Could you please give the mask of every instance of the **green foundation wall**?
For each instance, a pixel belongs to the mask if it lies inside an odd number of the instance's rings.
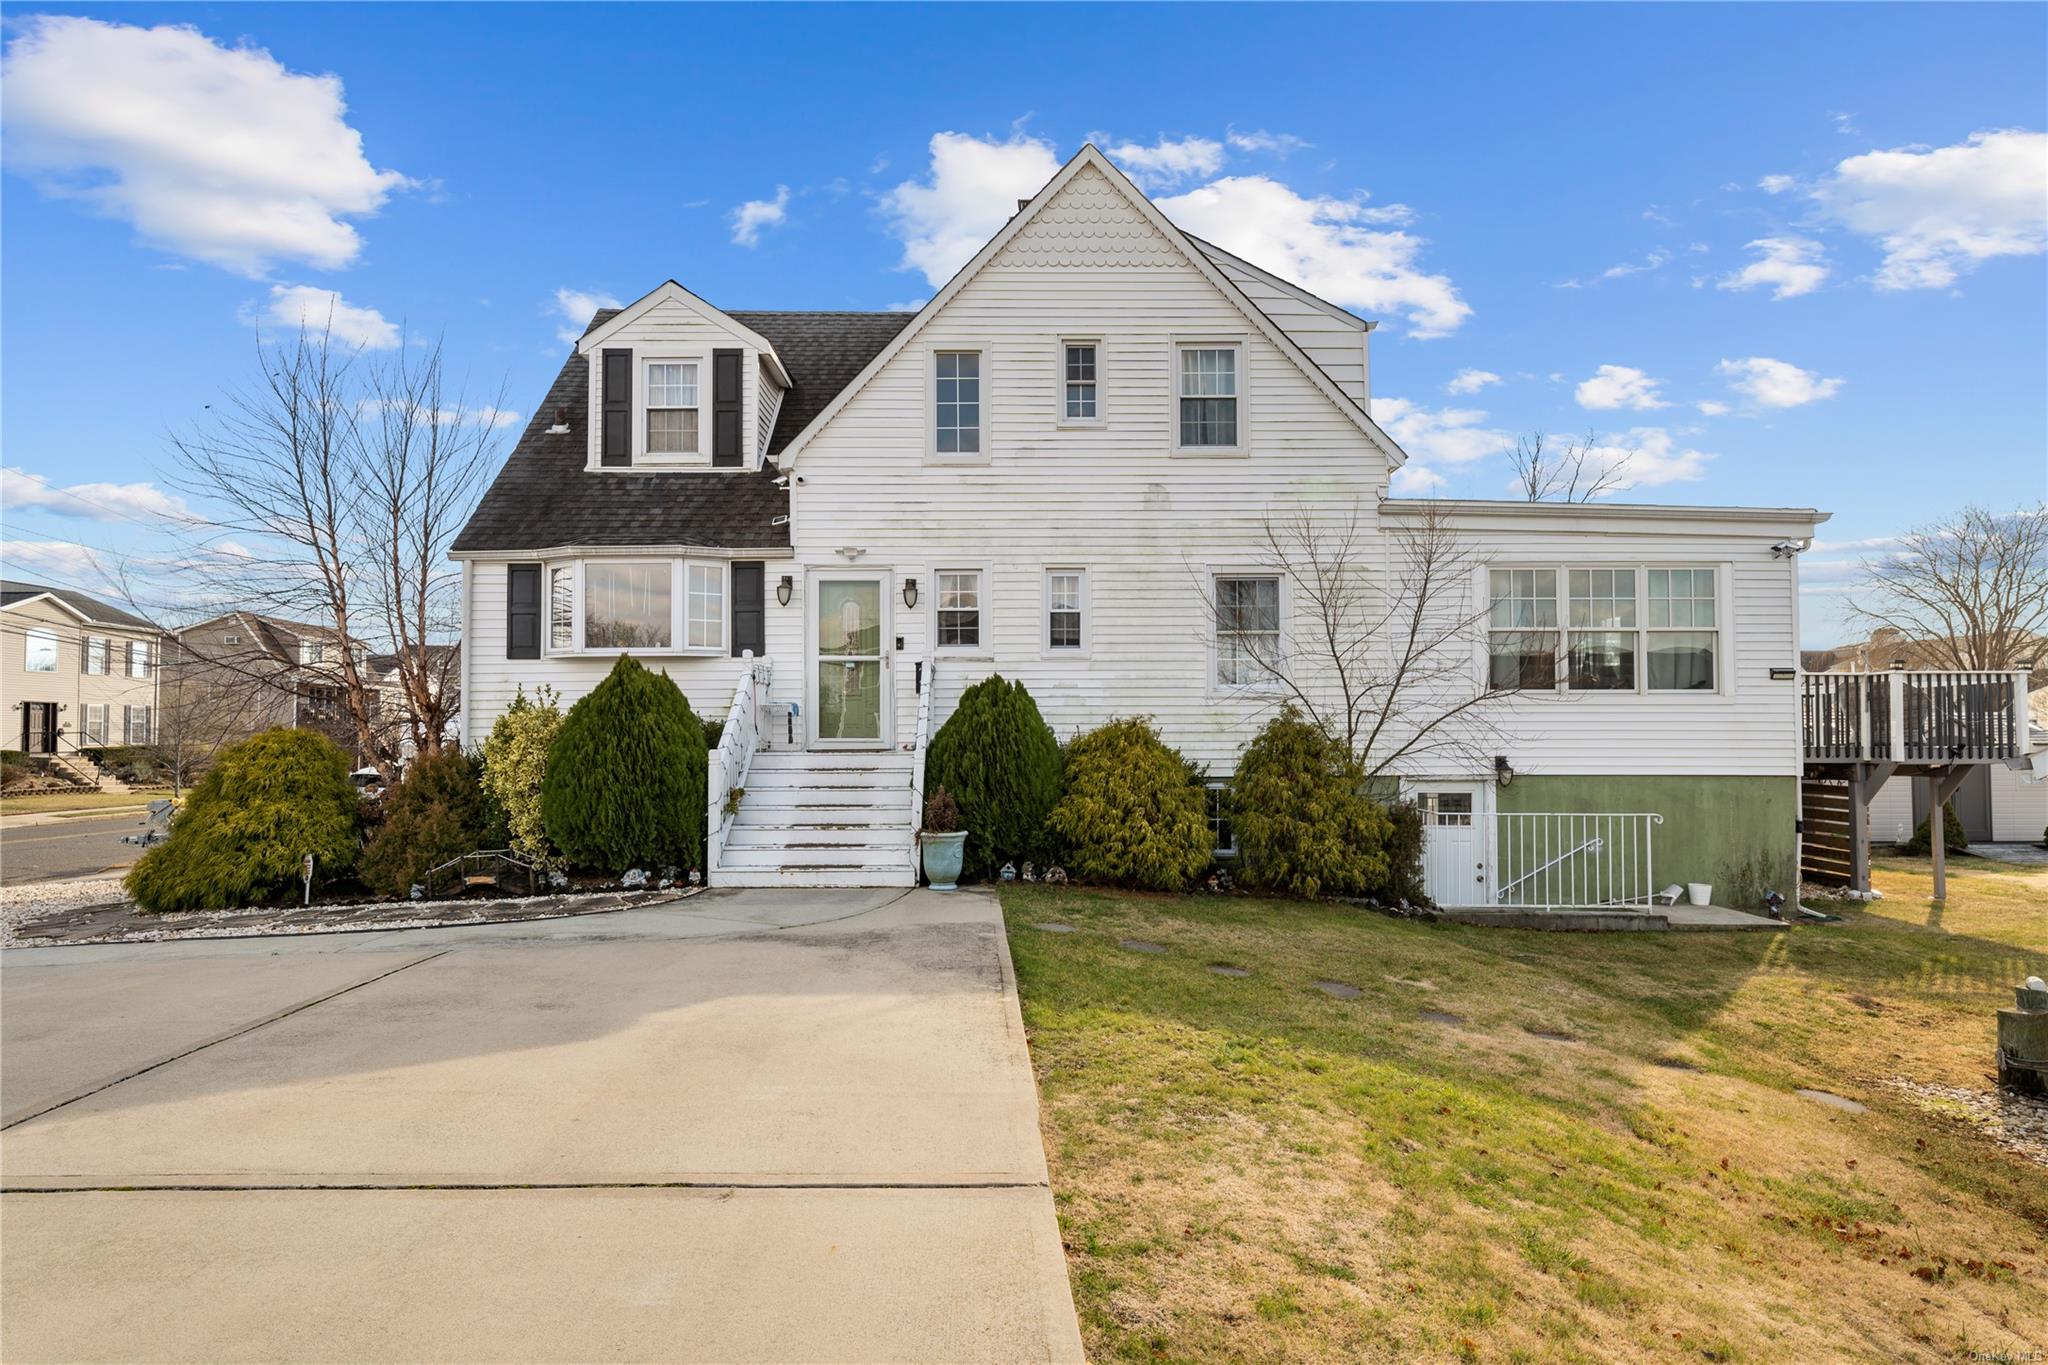
[[[1496,809],[1502,812],[1657,812],[1664,817],[1653,833],[1653,872],[1656,884],[1711,882],[1715,903],[1737,909],[1755,909],[1764,890],[1776,889],[1790,900],[1797,898],[1796,822],[1799,817],[1799,783],[1797,777],[1517,775],[1507,788],[1495,788]]]

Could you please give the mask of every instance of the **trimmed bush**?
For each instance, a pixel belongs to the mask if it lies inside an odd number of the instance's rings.
[[[1390,830],[1385,846],[1388,869],[1383,885],[1368,891],[1385,903],[1424,906],[1433,904],[1425,888],[1423,860],[1425,837],[1425,820],[1421,809],[1414,801],[1400,801],[1382,807],[1389,821]]]
[[[548,838],[540,806],[549,749],[564,720],[555,691],[543,685],[531,701],[519,690],[507,711],[500,715],[484,745],[480,785],[493,806],[493,819],[503,821],[509,847],[523,859],[550,868],[561,863],[559,853]]]
[[[434,868],[485,846],[490,818],[489,802],[478,782],[477,764],[457,748],[415,758],[401,781],[384,800],[384,820],[368,841],[358,868],[361,879],[376,892],[402,898]]]
[[[1024,685],[993,675],[969,687],[930,744],[927,756],[927,786],[946,788],[958,805],[962,827],[968,831],[962,868],[969,874],[986,876],[1004,860],[1036,857],[1044,848],[1046,819],[1060,795],[1061,757],[1058,744]]]
[[[1945,802],[1942,807],[1945,842],[1945,850],[1949,852],[1963,852],[1967,850],[1968,840],[1960,821],[1951,804]],[[1916,827],[1911,837],[1902,847],[1902,852],[1912,855],[1925,856],[1931,855],[1930,823],[1928,819],[1923,818]]]
[[[1353,757],[1289,706],[1263,728],[1241,754],[1232,789],[1243,882],[1253,887],[1303,897],[1383,893],[1391,882],[1386,847],[1394,827],[1385,812],[1365,794],[1365,779]]]
[[[223,751],[204,779],[190,792],[166,842],[147,851],[127,876],[126,887],[146,911],[173,911],[228,908],[283,900],[299,892],[304,856],[314,856],[316,880],[329,881],[352,870],[358,855],[359,797],[350,779],[347,757],[331,741],[309,730],[273,729]]]
[[[1203,787],[1191,778],[1198,772],[1160,738],[1145,719],[1115,720],[1076,739],[1067,749],[1063,794],[1049,816],[1049,828],[1064,842],[1069,871],[1079,879],[1151,890],[1183,891],[1209,867],[1213,852]]]
[[[705,833],[707,755],[702,724],[668,674],[651,672],[630,656],[622,656],[602,683],[570,709],[550,747],[541,792],[541,812],[548,836],[573,864],[609,871],[700,867]]]

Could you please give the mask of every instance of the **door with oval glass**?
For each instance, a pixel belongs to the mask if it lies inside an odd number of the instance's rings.
[[[1484,810],[1485,784],[1427,783],[1410,792],[1422,812],[1424,823],[1424,885],[1431,899],[1444,906],[1472,906],[1492,903],[1486,842],[1489,829]]]
[[[887,573],[832,572],[812,578],[808,627],[811,662],[811,744],[817,748],[877,749],[891,747],[893,722],[891,613]]]

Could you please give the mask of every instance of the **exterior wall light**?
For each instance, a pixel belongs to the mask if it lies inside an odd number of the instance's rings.
[[[914,609],[919,599],[918,583],[915,577],[910,577],[905,580],[902,591],[902,598],[906,609]]]
[[[786,607],[790,603],[793,593],[793,575],[785,574],[780,577],[776,590],[776,597],[779,605]]]
[[[1502,788],[1510,786],[1516,775],[1506,755],[1496,755],[1494,759],[1494,772],[1497,785]]]

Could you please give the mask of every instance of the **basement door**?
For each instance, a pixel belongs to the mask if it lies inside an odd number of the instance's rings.
[[[889,575],[881,572],[861,573],[836,572],[813,577],[810,596],[811,745],[820,749],[887,749],[892,743],[893,704],[890,623]]]
[[[1486,840],[1490,823],[1484,818],[1485,785],[1477,783],[1420,783],[1408,793],[1422,811],[1424,823],[1424,886],[1431,899],[1444,906],[1467,906],[1491,904]]]

